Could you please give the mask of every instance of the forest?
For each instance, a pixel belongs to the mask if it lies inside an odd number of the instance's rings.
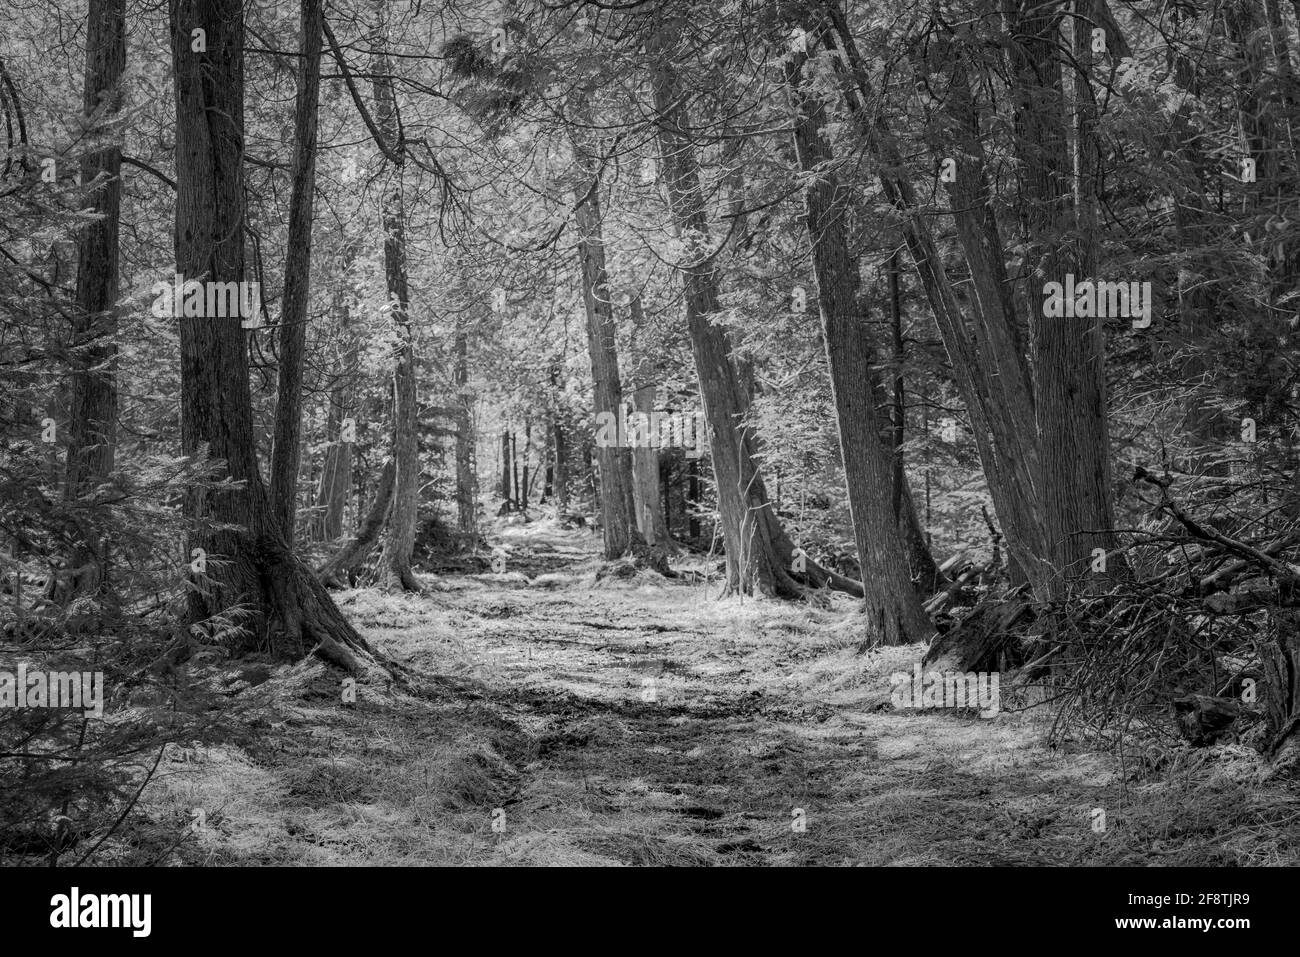
[[[370,865],[781,866],[1191,865],[1221,867],[1300,865],[1300,205],[1300,0],[39,0],[0,0],[0,863],[21,867]]]

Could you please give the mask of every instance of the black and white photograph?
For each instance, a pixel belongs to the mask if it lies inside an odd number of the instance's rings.
[[[1300,1],[1227,0],[0,0],[0,860],[6,881],[37,873],[62,890],[23,919],[53,930],[110,928],[121,939],[150,936],[148,898],[113,898],[113,872],[157,883],[236,868],[270,894],[277,868],[331,868],[343,896],[367,882],[357,868],[867,868],[984,869],[1145,875],[1124,892],[1064,902],[1118,939],[1158,927],[1208,934],[1223,949],[1250,940],[1252,897],[1234,879],[1300,865]],[[1195,880],[1154,879],[1152,868],[1194,869]],[[968,906],[1008,902],[976,886]]]

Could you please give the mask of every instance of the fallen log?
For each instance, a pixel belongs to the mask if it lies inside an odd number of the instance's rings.
[[[1022,585],[997,599],[978,605],[946,632],[933,640],[922,661],[922,666],[926,671],[985,672],[1012,670],[1024,663],[1025,658],[1019,634],[1036,618],[1028,587]]]

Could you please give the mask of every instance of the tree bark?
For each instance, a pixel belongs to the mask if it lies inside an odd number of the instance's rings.
[[[343,618],[324,589],[289,549],[271,510],[254,451],[247,346],[239,317],[180,317],[182,449],[187,456],[207,453],[224,464],[223,473],[240,485],[227,490],[194,489],[186,495],[186,513],[191,523],[189,545],[206,564],[186,593],[191,624],[217,625],[222,619],[240,630],[245,647],[268,642],[279,653],[299,655],[311,652],[357,672],[361,667],[356,652],[370,652],[365,640]],[[243,87],[244,30],[241,0],[172,0],[171,13],[173,68],[176,86],[176,154],[177,188],[175,246],[178,274],[205,282],[244,282]],[[207,49],[196,52],[194,30],[202,30]]]
[[[867,109],[873,93],[863,58],[843,16],[833,4],[825,4],[822,11],[827,21],[814,23],[814,30],[843,53],[832,60],[848,110],[881,170],[879,176],[886,199],[898,210],[905,243],[934,315],[950,359],[956,384],[972,421],[974,437],[995,506],[1007,534],[1008,546],[1017,564],[1035,584],[1035,590],[1045,589],[1050,576],[1044,560],[1042,521],[1035,483],[1037,476],[1035,443],[1026,437],[1026,421],[1019,405],[1007,405],[998,400],[1003,386],[995,366],[985,367],[930,229],[920,210],[915,191],[907,178],[896,171],[907,168],[899,147],[882,116]]]
[[[351,483],[355,443],[345,438],[345,425],[350,418],[355,429],[355,379],[358,373],[359,345],[351,321],[350,310],[340,290],[335,297],[334,311],[338,319],[338,334],[342,342],[334,368],[335,382],[330,394],[326,428],[330,443],[326,449],[317,491],[312,521],[313,538],[317,541],[335,541],[343,534],[343,517]]]
[[[796,109],[794,144],[802,172],[815,177],[805,189],[805,223],[812,250],[819,305],[849,502],[865,593],[865,612],[875,636],[885,644],[905,644],[929,639],[934,631],[912,583],[907,552],[899,527],[899,505],[894,496],[895,477],[886,424],[877,411],[885,407],[885,395],[874,367],[875,357],[861,326],[857,303],[859,281],[856,262],[849,257],[847,233],[848,193],[840,186],[829,145],[824,138],[825,111],[819,99],[804,87],[805,56],[797,53],[787,67],[787,80]]]
[[[341,587],[353,584],[359,576],[361,567],[375,547],[388,516],[392,500],[396,471],[394,461],[390,458],[385,461],[376,488],[375,498],[355,537],[317,570],[316,575],[321,582],[331,587]]]
[[[510,479],[511,483],[510,495],[514,509],[523,510],[523,503],[520,493],[519,458],[517,444],[517,434],[511,430],[510,437],[511,469]]]
[[[584,164],[592,174],[589,180],[575,188],[576,213],[583,294],[596,416],[611,416],[615,426],[615,441],[597,441],[597,455],[600,471],[599,493],[604,557],[611,560],[624,556],[639,536],[633,494],[630,450],[621,445],[622,395],[616,344],[616,330],[608,284],[599,190],[600,182],[588,164]]]
[[[526,511],[529,500],[530,488],[530,466],[529,462],[531,445],[531,421],[526,416],[525,421],[525,445],[522,466],[522,475],[519,493],[519,506]]]
[[[1045,555],[1051,568],[1046,595],[1062,597],[1071,579],[1086,579],[1093,549],[1113,549],[1113,518],[1102,321],[1099,317],[1046,316],[1042,308],[1030,308],[1030,336],[1040,474],[1037,484],[1044,519]],[[1028,301],[1042,303],[1038,282],[1065,284],[1068,273],[1091,278],[1096,256],[1086,238],[1069,249],[1063,238],[1088,230],[1087,214],[1082,222],[1072,204],[1072,166],[1065,126],[1067,116],[1060,57],[1061,0],[1004,0],[1005,23],[1010,40],[1007,46],[1015,105],[1016,146],[1022,169],[1022,216],[1033,254]],[[1090,156],[1092,135],[1084,125],[1083,157]],[[1084,189],[1090,194],[1092,173],[1085,168]]]
[[[122,103],[121,79],[125,68],[125,0],[89,0],[83,106],[88,138],[94,146],[81,158],[81,178],[90,191],[91,210],[97,217],[85,226],[78,239],[76,303],[71,332],[74,367],[71,385],[65,491],[70,499],[81,499],[107,480],[114,467],[117,438],[117,303],[119,292],[119,248],[121,189],[121,136],[114,128]],[[73,548],[69,563],[73,569],[93,568],[93,573],[73,576],[84,588],[107,588],[109,568],[108,545],[92,532],[84,535]],[[72,588],[56,599],[64,602],[82,589]]]
[[[403,182],[405,152],[398,138],[395,93],[387,52],[383,8],[384,0],[380,0],[379,52],[375,60],[373,86],[376,123],[386,142],[395,149],[391,181],[383,199],[384,256],[386,285],[394,331],[398,340],[393,377],[393,455],[396,472],[392,503],[384,530],[380,557],[375,570],[375,582],[382,587],[411,591],[421,590],[411,568],[416,532],[420,472],[418,411],[413,330],[410,322]]]
[[[688,515],[687,522],[687,529],[688,537],[693,540],[698,539],[700,535],[700,529],[698,515],[701,493],[699,471],[699,461],[696,457],[688,460],[687,467],[688,478],[686,506]]]
[[[295,138],[283,301],[279,333],[279,368],[270,477],[270,494],[273,517],[280,523],[287,546],[294,544],[301,442],[302,400],[306,334],[311,275],[312,230],[324,0],[302,0],[301,44],[295,114]]]
[[[511,472],[510,433],[504,429],[501,434],[501,463],[500,494],[505,510],[509,511],[513,506]]]
[[[455,403],[457,497],[458,529],[472,538],[477,536],[477,518],[475,506],[477,499],[477,481],[474,465],[475,437],[473,423],[473,398],[468,386],[468,334],[462,320],[458,317],[454,345],[455,356],[454,379],[457,393]]]
[[[557,409],[553,429],[554,481],[554,496],[557,516],[561,516],[569,509],[568,441],[563,422]]]
[[[802,595],[801,585],[792,578],[789,569],[794,548],[772,510],[755,457],[755,436],[745,420],[750,401],[748,389],[732,358],[732,350],[726,332],[711,321],[719,310],[717,277],[705,251],[709,231],[690,125],[677,77],[668,50],[668,30],[652,38],[649,52],[657,57],[651,75],[661,164],[677,235],[688,241],[691,262],[682,267],[688,330],[706,418],[726,555],[726,591],[789,597]],[[807,580],[813,584],[836,579],[809,562]]]
[[[893,460],[892,504],[897,524],[907,552],[910,571],[913,579],[923,596],[930,595],[939,589],[946,579],[936,563],[919,522],[906,472],[903,452],[906,428],[906,414],[904,368],[906,357],[903,329],[897,251],[888,262],[894,371],[891,448]],[[872,348],[869,333],[865,325],[860,333],[866,340],[868,348]]]
[[[659,544],[674,552],[678,550],[669,533],[659,489],[659,464],[658,431],[652,427],[656,393],[653,365],[650,361],[647,350],[643,348],[637,352],[634,362],[632,400],[633,411],[650,425],[650,444],[638,444],[632,448],[633,498],[638,527],[647,544],[652,546]],[[630,314],[633,328],[640,331],[646,327],[641,295],[633,294],[630,304]]]

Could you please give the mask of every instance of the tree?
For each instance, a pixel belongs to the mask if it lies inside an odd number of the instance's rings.
[[[599,196],[600,180],[595,168],[589,163],[582,163],[591,178],[575,187],[575,216],[579,233],[578,252],[581,265],[582,290],[597,417],[612,418],[616,433],[621,432],[622,393],[616,343],[616,330],[608,281]],[[604,555],[608,559],[620,558],[640,538],[633,497],[630,451],[616,438],[614,442],[598,441],[596,453],[600,470],[599,488]]]
[[[794,141],[800,167],[811,179],[805,191],[806,227],[812,250],[826,353],[837,418],[844,469],[869,621],[886,644],[902,644],[928,639],[934,630],[913,587],[894,497],[893,457],[878,410],[885,407],[884,392],[874,368],[878,361],[861,329],[857,308],[859,283],[858,266],[849,256],[847,234],[849,192],[840,185],[825,130],[825,110],[818,97],[805,88],[806,55],[797,52],[787,65],[787,80],[795,107]]]
[[[392,390],[394,460],[396,471],[395,486],[375,575],[378,584],[410,591],[421,590],[411,568],[416,531],[420,471],[419,431],[414,344],[410,313],[403,192],[404,149],[398,133],[396,103],[386,46],[383,12],[384,0],[378,2],[380,15],[373,81],[376,122],[386,144],[391,144],[395,153],[389,186],[383,201],[384,256],[386,284],[393,329],[397,340]]]
[[[650,76],[661,164],[675,231],[687,246],[689,260],[681,268],[688,331],[708,429],[711,458],[717,488],[719,513],[726,549],[727,589],[733,592],[795,597],[803,592],[789,572],[794,548],[773,511],[755,458],[757,438],[746,419],[751,402],[747,380],[732,359],[732,349],[726,332],[712,321],[719,310],[717,277],[707,249],[709,230],[690,124],[679,79],[673,64],[669,28],[662,26],[646,46],[654,58]],[[861,586],[807,562],[807,580],[814,584],[826,582],[861,595]]]
[[[359,351],[356,332],[353,326],[350,309],[341,290],[336,290],[332,310],[337,319],[337,332],[341,341],[333,368],[334,383],[329,395],[326,430],[329,441],[321,468],[312,521],[313,537],[318,541],[335,541],[342,535],[344,513],[352,477],[355,428],[356,385]]]
[[[475,432],[473,418],[473,396],[468,385],[468,334],[463,315],[457,314],[454,341],[454,367],[456,448],[455,452],[456,468],[457,525],[460,531],[474,538],[478,535],[476,506],[477,500],[477,479],[474,467]]]
[[[1049,308],[1029,308],[1031,362],[1034,376],[1035,419],[1040,471],[1037,484],[1044,518],[1044,556],[1051,569],[1047,594],[1061,596],[1068,578],[1085,575],[1096,547],[1108,552],[1114,546],[1110,454],[1106,398],[1104,342],[1100,316],[1051,315]],[[1047,283],[1067,284],[1067,273],[1090,278],[1096,262],[1086,221],[1081,227],[1079,212],[1090,215],[1095,178],[1091,124],[1085,119],[1076,132],[1081,193],[1073,197],[1059,39],[1064,4],[1017,0],[1004,6],[1015,111],[1016,147],[1021,164],[1022,217],[1033,253],[1027,300],[1041,302]],[[1068,239],[1071,235],[1079,237],[1072,249]]]
[[[66,464],[66,493],[72,501],[91,494],[114,471],[118,407],[116,376],[119,278],[119,242],[121,195],[121,133],[116,129],[122,102],[121,80],[125,67],[125,10],[123,0],[91,0],[87,16],[86,65],[83,102],[88,139],[92,145],[81,160],[81,181],[89,187],[93,220],[83,228],[77,244],[78,254],[75,309],[71,337],[76,362],[71,384],[69,437]],[[94,568],[91,574],[74,574],[72,580],[83,588],[108,585],[107,544],[87,528],[80,536],[69,564],[75,569]],[[69,589],[62,599],[71,598],[76,589]]]
[[[643,537],[650,546],[658,544],[672,550],[677,549],[668,530],[662,499],[659,494],[660,470],[657,431],[654,427],[656,388],[653,366],[647,346],[643,345],[636,353],[633,375],[632,409],[640,422],[649,424],[649,441],[635,445],[632,450],[633,496],[637,525]],[[634,330],[643,331],[646,325],[641,295],[637,292],[629,296],[630,317]]]
[[[294,540],[301,439],[303,373],[311,274],[312,232],[323,20],[323,0],[302,0],[302,31],[294,128],[294,151],[283,305],[280,322],[278,382],[270,479],[271,506],[276,520],[280,523],[286,542],[291,548]]]
[[[191,490],[185,511],[192,524],[188,550],[197,574],[187,593],[190,623],[233,623],[248,644],[266,637],[285,655],[314,653],[355,671],[361,667],[357,652],[369,653],[368,644],[340,614],[328,594],[291,551],[274,516],[257,464],[253,435],[247,346],[240,316],[197,316],[180,316],[182,450],[191,457],[206,453],[222,464],[222,474],[236,484]],[[176,273],[196,281],[239,284],[245,282],[243,159],[244,26],[241,0],[172,0],[171,41],[176,90]]]

